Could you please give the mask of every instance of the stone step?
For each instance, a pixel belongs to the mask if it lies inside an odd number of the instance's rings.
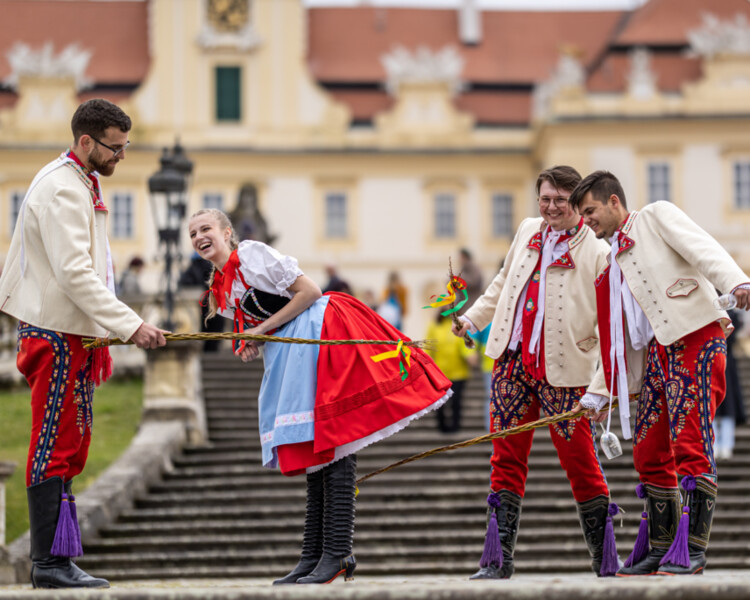
[[[262,467],[257,426],[257,393],[263,372],[259,361],[245,365],[228,354],[204,359],[204,390],[211,443],[189,446],[171,461],[173,468],[113,524],[102,529],[99,538],[88,544],[80,565],[112,580],[145,578],[246,577],[274,578],[285,574],[298,560],[304,517],[305,477],[288,478]],[[485,442],[464,449],[440,453],[381,474],[360,484],[354,547],[360,565],[356,573],[366,576],[444,574],[469,575],[476,571],[484,540],[491,443]],[[535,435],[516,555],[517,573],[589,572],[590,566],[569,483],[560,465],[548,430]],[[712,530],[711,568],[747,568],[750,513],[746,505],[750,467],[750,426],[737,429],[736,460],[720,464],[721,491]],[[437,432],[434,415],[428,415],[397,434],[358,453],[358,472],[360,477],[399,460],[427,450],[483,435],[486,401],[480,376],[469,383],[464,402],[463,431],[448,436]],[[614,519],[621,557],[627,556],[636,535],[644,502],[633,494],[638,479],[632,465],[632,443],[623,441],[624,456],[612,461],[601,458],[615,501],[627,512]]]
[[[180,552],[172,550],[159,552],[137,551],[130,553],[87,554],[77,562],[85,570],[96,572],[98,576],[106,576],[103,568],[119,568],[146,563],[160,564],[163,568],[186,567],[203,568],[214,565],[220,568],[230,566],[250,568],[262,566],[273,568],[287,561],[289,554],[270,540],[266,546],[251,550],[224,546],[206,550],[196,549]],[[481,543],[432,546],[428,544],[417,544],[418,559],[414,556],[415,548],[402,546],[357,547],[356,555],[364,575],[365,567],[374,571],[386,561],[392,565],[391,573],[410,574],[414,561],[425,562],[443,561],[447,565],[446,556],[466,556],[464,570],[470,573],[475,570],[482,548]],[[568,543],[524,542],[519,539],[516,547],[517,571],[536,572],[540,565],[529,558],[535,555],[551,555],[565,553],[567,561],[578,556],[574,564],[582,564],[582,570],[588,566],[590,560],[582,540]],[[721,541],[712,543],[709,559],[715,568],[719,568],[719,556],[729,559],[738,556],[746,556],[750,546],[747,541]],[[562,571],[561,567],[553,571]],[[412,563],[409,567],[405,563]]]
[[[104,560],[99,568],[89,567],[85,557],[78,562],[88,571],[95,571],[96,575],[112,581],[157,579],[162,580],[177,579],[265,578],[270,580],[285,575],[294,565],[297,559],[279,560],[274,564],[268,565],[249,562],[239,565],[229,565],[221,563],[214,565],[170,566],[157,561],[156,567],[130,566],[123,568],[113,568]],[[467,577],[478,570],[478,559],[446,560],[444,556],[433,559],[421,559],[409,556],[401,560],[390,562],[372,562],[358,554],[358,567],[355,573],[355,581],[360,577],[392,576],[396,574],[405,577],[423,575],[458,575]],[[591,574],[589,557],[540,559],[533,557],[524,557],[519,553],[515,558],[516,574],[559,573],[574,573]],[[750,561],[743,555],[716,555],[709,550],[710,562],[706,572],[724,569],[746,569]]]

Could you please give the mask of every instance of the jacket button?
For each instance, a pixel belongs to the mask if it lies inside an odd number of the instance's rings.
[[[496,337],[495,336],[494,341],[498,342],[500,340],[498,339],[500,338]],[[502,328],[501,330],[503,330]]]
[[[564,353],[562,352],[559,353],[560,356],[564,356]]]

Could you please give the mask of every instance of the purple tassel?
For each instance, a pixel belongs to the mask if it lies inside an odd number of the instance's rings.
[[[685,506],[680,520],[674,540],[668,551],[660,561],[660,565],[670,564],[686,568],[690,565],[688,544],[689,532],[689,506]]]
[[[83,554],[81,535],[81,533],[77,515],[77,510],[76,506],[75,497],[71,493],[69,496],[69,502],[71,518],[73,522],[74,526],[75,541],[77,554],[76,556],[82,556]]]
[[[689,534],[690,520],[689,515],[690,509],[688,505],[683,508],[683,513],[680,519],[675,537],[667,553],[660,561],[660,566],[668,563],[686,568],[690,565],[689,549],[688,545],[689,541]],[[685,475],[680,483],[682,487],[688,495],[696,489],[696,481],[694,476],[690,475]]]
[[[496,514],[496,510],[492,510],[491,513],[485,538],[485,543],[483,553],[480,559],[480,567],[487,567],[493,564],[498,568],[502,567],[503,559]],[[488,505],[493,509],[499,508],[502,504],[498,494],[493,492],[488,495],[487,500]]]
[[[648,524],[648,513],[644,511],[642,514],[642,518],[639,527],[637,536],[633,550],[624,563],[626,567],[630,567],[644,559],[650,550]]]
[[[493,564],[498,568],[502,567],[503,561],[500,539],[496,515],[493,510],[490,517],[486,534],[483,553],[480,559],[480,567],[488,567]]]
[[[82,555],[80,536],[77,521],[73,521],[68,495],[63,492],[61,502],[59,515],[54,539],[52,547],[50,551],[51,555],[66,557],[74,557]]]
[[[638,498],[643,499],[647,498],[647,491],[646,487],[643,483],[639,483],[636,487],[635,491]]]
[[[614,503],[610,503],[608,507],[608,515],[606,519],[603,544],[603,551],[602,562],[600,570],[600,576],[606,577],[615,575],[619,569],[619,563],[614,532],[612,517],[619,513],[619,507]]]
[[[690,475],[686,475],[682,480],[681,485],[685,491],[689,493],[695,490],[697,485],[696,482],[695,477]]]

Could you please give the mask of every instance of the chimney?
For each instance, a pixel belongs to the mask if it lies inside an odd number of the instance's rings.
[[[477,4],[477,0],[461,0],[459,8],[459,36],[462,43],[466,45],[478,45],[481,41],[482,33],[481,16],[481,12]]]

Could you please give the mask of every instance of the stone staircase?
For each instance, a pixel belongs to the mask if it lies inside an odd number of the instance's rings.
[[[301,544],[305,488],[304,477],[288,478],[260,467],[260,448],[257,430],[257,393],[262,375],[260,362],[244,364],[225,353],[205,355],[203,381],[210,436],[209,445],[189,447],[173,459],[173,468],[114,523],[101,530],[99,538],[87,544],[80,565],[92,573],[113,580],[188,578],[258,577],[271,579],[285,574],[296,562]],[[484,539],[490,444],[482,444],[417,461],[363,482],[357,502],[355,545],[359,574],[368,576],[434,574],[470,575],[476,570]],[[589,563],[570,488],[556,456],[547,429],[536,431],[516,553],[516,573],[587,572]],[[709,554],[711,568],[747,568],[750,521],[750,427],[738,428],[735,459],[720,465],[721,487]],[[439,433],[431,414],[394,436],[364,450],[357,456],[360,476],[412,454],[482,434],[485,399],[479,375],[466,386],[462,432],[449,435]],[[624,455],[612,461],[602,457],[614,499],[626,512],[615,530],[622,558],[628,555],[635,537],[643,503],[633,495],[637,481],[629,443],[623,443]],[[750,399],[750,359],[741,362],[746,397]]]

